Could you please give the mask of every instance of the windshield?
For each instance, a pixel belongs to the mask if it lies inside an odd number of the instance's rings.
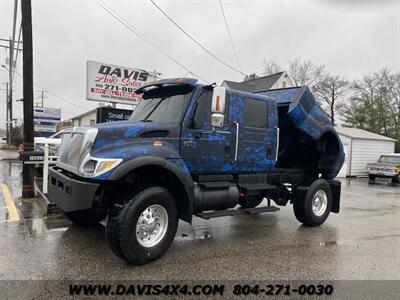
[[[151,121],[163,123],[180,123],[186,110],[192,94],[193,88],[182,90],[178,95],[178,91],[172,92],[165,88],[157,88],[158,91],[147,95],[145,94],[143,100],[142,98],[133,112],[129,120],[134,121],[144,121],[151,122]],[[153,93],[154,97],[151,97]]]
[[[384,155],[379,158],[379,162],[388,163],[400,164],[400,156],[396,157],[398,156],[386,156]]]

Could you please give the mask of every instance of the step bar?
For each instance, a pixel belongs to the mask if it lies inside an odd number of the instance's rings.
[[[227,216],[232,216],[242,214],[256,214],[268,212],[273,212],[281,210],[277,207],[273,206],[263,206],[265,207],[260,207],[241,209],[242,208],[236,209],[221,210],[215,211],[210,211],[197,213],[196,216],[197,216],[204,219],[208,219]]]

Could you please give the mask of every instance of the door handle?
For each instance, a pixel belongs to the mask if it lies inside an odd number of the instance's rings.
[[[279,141],[280,143],[279,139],[280,129],[279,127],[276,127],[276,132],[277,136],[276,141],[276,149],[275,164],[278,160],[279,150]]]
[[[236,133],[235,150],[234,161],[237,161],[238,148],[239,138],[239,123],[237,121],[233,121],[233,122],[236,126]]]
[[[226,144],[224,148],[225,156],[228,157],[231,151],[231,147],[230,144]]]

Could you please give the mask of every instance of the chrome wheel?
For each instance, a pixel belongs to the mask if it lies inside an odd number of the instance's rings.
[[[165,208],[160,205],[156,204],[150,206],[143,211],[140,215],[137,222],[136,227],[136,232],[137,242],[144,247],[152,247],[158,244],[164,237],[167,231],[168,223],[168,214]]]
[[[314,215],[319,217],[323,215],[325,212],[327,208],[328,202],[328,198],[327,193],[323,190],[318,190],[314,195],[312,201],[312,208]]]

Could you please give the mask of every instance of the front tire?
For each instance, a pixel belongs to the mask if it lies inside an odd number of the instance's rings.
[[[136,195],[131,199],[120,209],[115,209],[112,216],[107,219],[106,231],[107,239],[112,251],[118,256],[135,265],[140,265],[148,263],[157,259],[165,253],[174,239],[178,225],[178,214],[175,200],[171,193],[163,187],[151,187],[143,190]]]
[[[106,211],[105,209],[97,208],[91,208],[91,209],[69,212],[64,212],[65,215],[70,221],[79,226],[88,226],[93,225],[98,223],[106,218]]]
[[[300,198],[295,201],[293,206],[295,217],[296,215],[297,220],[307,226],[313,227],[318,226],[324,223],[328,217],[332,206],[332,192],[329,185],[326,181],[322,179],[318,179],[312,183],[307,192],[304,199]]]
[[[374,182],[377,176],[373,174],[369,174],[368,177],[369,177],[369,181]]]

